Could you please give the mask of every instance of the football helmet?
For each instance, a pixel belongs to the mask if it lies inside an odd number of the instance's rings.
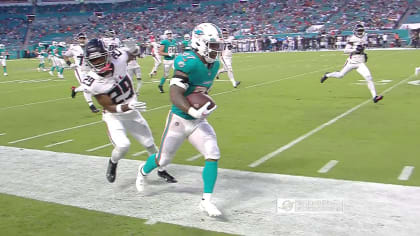
[[[59,42],[58,45],[60,47],[66,47],[66,43],[62,41],[63,42]]]
[[[55,46],[59,45],[58,44],[58,42],[54,41],[52,41],[52,45]]]
[[[165,29],[164,34],[167,38],[168,39],[172,39],[172,31],[170,30],[166,30]]]
[[[112,29],[110,29],[106,31],[104,35],[106,36],[104,37],[114,38],[116,36],[116,32]]]
[[[223,38],[226,39],[229,37],[229,32],[226,28],[222,28],[221,30],[222,32]]]
[[[88,64],[94,72],[99,73],[103,73],[107,71],[108,71],[109,65],[109,53],[104,44],[100,39],[95,38],[90,40],[87,44],[85,49],[85,53],[84,57]]]
[[[184,40],[185,40],[189,41],[191,38],[189,34],[185,34],[184,36]]]
[[[0,49],[5,49],[5,45],[4,44],[0,44]]]
[[[203,57],[207,63],[213,63],[223,50],[224,44],[221,31],[217,26],[211,23],[203,23],[196,26],[192,31],[191,46],[197,53]]]
[[[82,32],[78,34],[76,39],[78,42],[80,46],[85,46],[87,41],[87,35],[84,33]]]
[[[41,42],[39,42],[38,45],[40,47],[44,47],[44,44]]]
[[[353,32],[355,36],[360,38],[363,37],[365,33],[365,29],[363,24],[359,23],[357,23],[354,28],[353,31]]]

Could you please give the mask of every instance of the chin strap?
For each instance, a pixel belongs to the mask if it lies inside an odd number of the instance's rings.
[[[104,73],[110,71],[112,71],[111,63],[110,65],[109,63],[105,65],[106,66],[102,68],[98,73]]]

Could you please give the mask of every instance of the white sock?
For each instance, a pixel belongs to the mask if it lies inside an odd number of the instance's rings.
[[[374,84],[372,80],[368,80],[367,83],[368,89],[369,89],[371,93],[373,98],[377,95],[376,90]]]
[[[202,200],[206,201],[210,201],[211,199],[211,197],[212,193],[203,193],[203,197]]]

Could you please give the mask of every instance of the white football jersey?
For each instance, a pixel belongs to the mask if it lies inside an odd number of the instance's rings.
[[[347,42],[345,49],[345,53],[346,51],[350,51],[352,52],[356,49],[358,45],[362,45],[364,46],[368,45],[368,39],[367,34],[365,34],[361,37],[358,37],[354,35],[351,36],[347,41]],[[365,61],[365,55],[361,54],[356,54],[350,53],[349,60],[350,63],[364,63]]]
[[[222,56],[228,58],[232,58],[233,52],[232,54],[233,43],[234,37],[233,36],[229,36],[228,38],[224,40],[224,49],[222,53]]]
[[[138,68],[140,67],[137,61],[137,57],[134,59],[129,61],[127,67],[127,69],[131,69]]]
[[[105,46],[108,50],[109,51],[111,51],[119,47],[121,47],[121,40],[120,42],[119,38],[109,38],[106,37],[102,38],[102,40],[103,41]]]
[[[131,101],[136,99],[135,91],[133,87],[132,80],[127,73],[127,60],[129,56],[127,52],[121,50],[115,49],[110,54],[110,62],[113,69],[113,73],[109,76],[103,77],[92,71],[89,72],[87,77],[83,80],[83,84],[86,90],[93,95],[104,94],[108,94],[114,104],[127,104]]]
[[[77,44],[72,44],[68,50],[63,54],[68,57],[73,57],[74,61],[74,63],[77,67],[79,69],[83,72],[85,72],[87,73],[90,69],[84,60],[84,48]]]
[[[151,42],[152,49],[152,53],[155,55],[159,56],[159,53],[160,43],[155,42]]]

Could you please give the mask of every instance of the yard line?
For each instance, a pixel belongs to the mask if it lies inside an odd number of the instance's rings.
[[[187,159],[187,161],[193,161],[197,159],[202,156],[204,155],[200,154],[202,153],[198,154]]]
[[[62,132],[75,129],[84,127],[100,123],[104,122],[101,120],[102,121],[97,121],[89,123],[82,125],[72,127],[63,129],[50,132],[45,133],[38,135],[26,138],[13,141],[7,143],[12,144],[20,142],[29,140],[40,137],[46,136],[48,135]]]
[[[144,150],[133,154],[131,155],[133,156],[139,156],[148,152],[145,150]]]
[[[338,162],[337,160],[330,160],[329,162],[320,169],[319,168],[318,173],[326,173],[335,166]]]
[[[285,145],[270,153],[264,156],[250,164],[249,167],[256,167],[268,160],[274,157],[284,151],[290,148],[304,140],[314,134],[326,127],[334,123],[340,119],[350,114],[354,111],[358,109],[369,102],[373,102],[371,101],[373,100],[369,99],[341,114],[327,122],[323,124],[303,135],[299,137]],[[396,84],[385,90],[383,93],[384,94],[390,91],[401,84],[406,82],[414,76],[415,75],[412,75],[402,80]]]
[[[109,143],[107,144],[93,148],[86,150],[87,152],[91,152],[104,148],[112,145],[113,144]]]
[[[55,143],[44,146],[45,147],[50,147],[58,145],[63,144],[74,141],[72,139],[68,139],[70,140],[67,140],[60,142]]]
[[[0,133],[0,136],[6,135],[6,133]]]
[[[52,102],[68,99],[72,99],[69,97],[64,97],[66,98],[61,98],[55,99],[44,101],[31,103],[18,105],[6,107],[0,107],[0,111],[3,110],[5,110],[13,108],[28,106],[39,104],[47,103]]]
[[[401,173],[398,178],[398,180],[407,181],[410,177],[414,169],[414,167],[412,166],[404,166],[404,167]]]

